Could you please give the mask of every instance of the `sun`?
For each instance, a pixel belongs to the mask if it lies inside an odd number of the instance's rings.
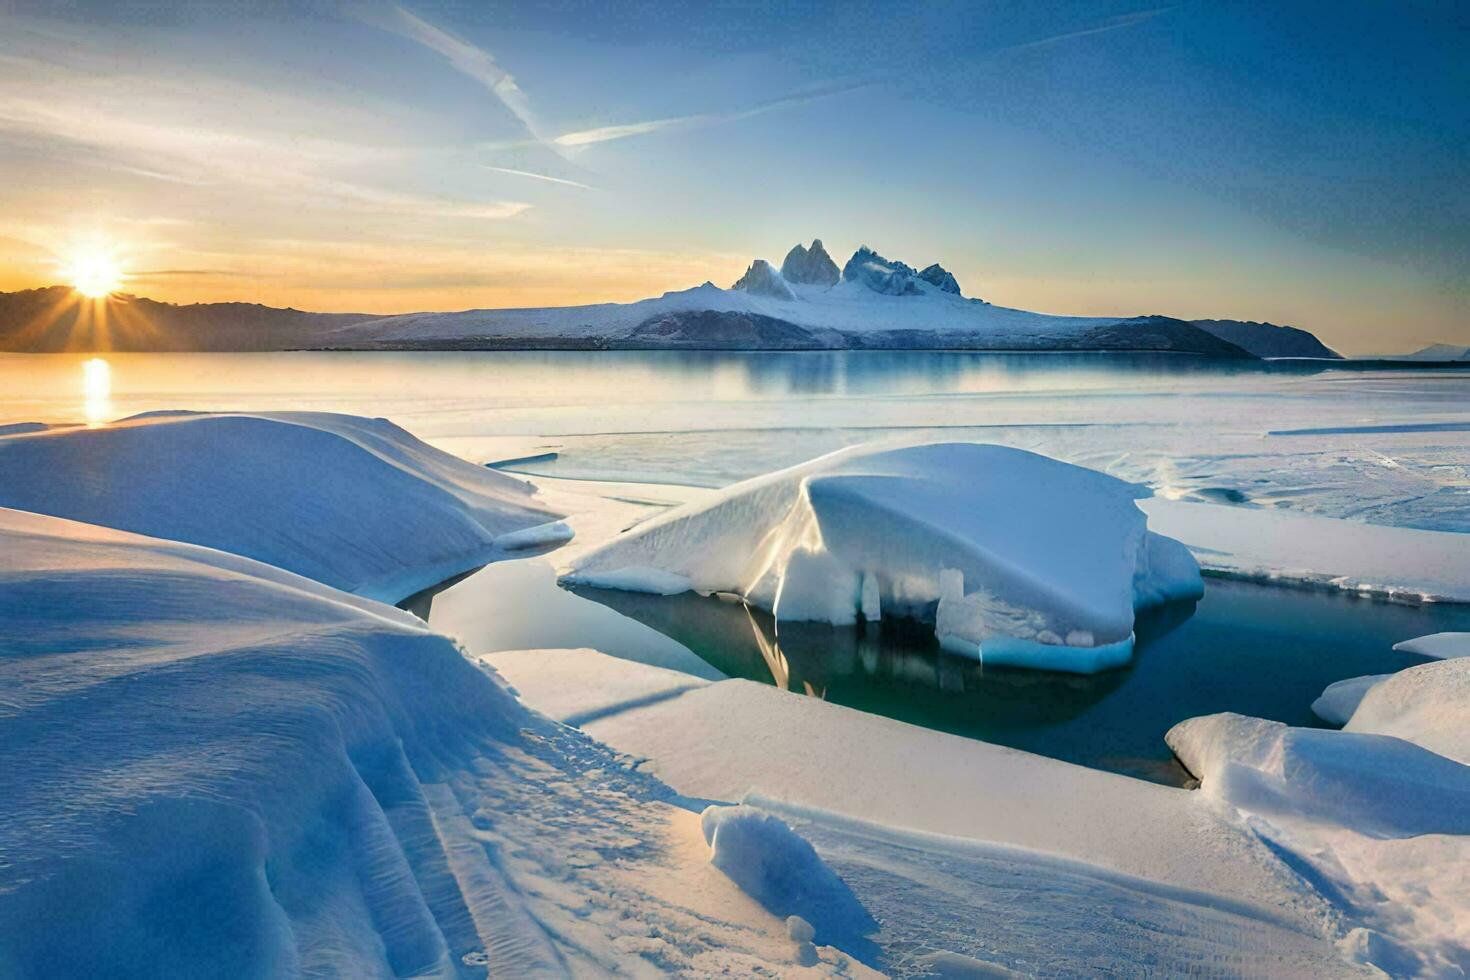
[[[88,251],[74,254],[65,266],[65,275],[75,290],[84,296],[95,299],[99,299],[107,296],[121,288],[124,276],[116,260],[109,254],[99,251]]]

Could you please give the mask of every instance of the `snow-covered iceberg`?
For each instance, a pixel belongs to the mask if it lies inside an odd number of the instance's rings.
[[[535,499],[530,484],[432,448],[386,420],[322,413],[286,412],[259,414],[154,413],[99,427],[60,427],[0,436],[0,505],[211,547],[260,560],[357,594],[394,602],[515,548],[565,537],[565,529],[528,530],[559,517]]]
[[[563,580],[570,583],[666,594],[686,591],[735,593],[781,619],[845,624],[892,615],[931,621],[947,649],[991,662],[1088,673],[1122,664],[1132,655],[1134,611],[1141,606],[1202,595],[1199,568],[1182,544],[1150,532],[1135,500],[1148,490],[1093,471],[1013,448],[975,444],[936,444],[884,450],[847,449],[796,467],[734,485],[706,503],[669,512],[580,557]]]

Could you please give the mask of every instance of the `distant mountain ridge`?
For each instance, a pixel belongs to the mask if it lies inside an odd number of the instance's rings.
[[[1220,338],[1243,348],[1257,356],[1266,358],[1287,357],[1341,359],[1341,355],[1323,344],[1311,333],[1302,329],[1265,322],[1211,319],[1190,321],[1195,325]]]
[[[1187,321],[1166,316],[1114,317],[1060,316],[1006,308],[963,295],[957,278],[936,262],[919,269],[862,245],[839,270],[820,239],[790,249],[780,267],[758,258],[728,290],[709,283],[638,302],[521,309],[494,309],[388,315],[316,313],[241,303],[175,305],[132,296],[114,296],[101,305],[81,300],[66,286],[0,294],[0,349],[15,351],[252,351],[297,349],[714,349],[718,350],[931,349],[1034,351],[1165,351],[1218,357],[1337,356],[1304,330],[1233,321]]]
[[[39,353],[73,351],[257,351],[290,349],[310,344],[310,339],[336,328],[383,319],[378,315],[317,313],[236,302],[177,305],[129,295],[113,295],[103,305],[81,298],[68,286],[53,286],[0,294],[0,350]]]
[[[1441,343],[1436,343],[1425,347],[1413,353],[1401,357],[1405,360],[1448,362],[1470,361],[1470,346]]]

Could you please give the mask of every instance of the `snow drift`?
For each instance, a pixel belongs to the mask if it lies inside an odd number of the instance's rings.
[[[1392,975],[1459,976],[1470,966],[1470,892],[1466,891],[1463,870],[1470,858],[1470,767],[1391,734],[1295,728],[1271,721],[1227,713],[1186,720],[1167,732],[1166,740],[1185,766],[1201,780],[1201,791],[1235,810],[1308,881],[1346,914],[1343,951]],[[1464,696],[1457,711],[1445,705],[1400,723],[1419,733],[1446,724],[1464,728]],[[1406,670],[1368,692],[1364,705],[1391,683],[1430,667],[1441,668],[1470,662],[1448,661]],[[1405,693],[1419,693],[1423,688],[1411,679]],[[1381,727],[1386,731],[1395,726],[1386,716]]]
[[[645,523],[575,561],[565,582],[665,594],[687,591],[735,593],[782,619],[847,624],[903,615],[933,622],[941,643],[954,652],[994,662],[1088,673],[1119,665],[1131,657],[1134,612],[1139,606],[1202,595],[1198,566],[1182,545],[1147,530],[1145,517],[1133,501],[1149,491],[1105,475],[1023,451],[989,444],[935,444],[888,450],[848,450],[730,487],[703,505],[682,508]]]
[[[0,976],[442,977],[777,973],[793,958],[783,922],[769,915],[757,921],[720,899],[702,856],[685,857],[676,828],[695,816],[670,805],[671,792],[604,747],[521,706],[502,684],[409,614],[270,566],[214,550],[0,508],[0,948]],[[839,976],[860,968],[824,949],[820,959]]]
[[[527,530],[557,517],[536,501],[528,484],[434,449],[386,420],[320,413],[291,412],[262,414],[156,413],[96,428],[66,427],[0,437],[0,505],[211,547],[254,558],[352,592],[392,602],[493,558],[499,536],[507,547],[526,547],[528,532],[538,543],[565,532],[532,533]]]

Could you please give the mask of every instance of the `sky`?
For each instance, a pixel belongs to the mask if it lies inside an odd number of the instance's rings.
[[[634,300],[710,280],[728,286],[756,256],[778,263],[793,244],[820,236],[840,264],[860,244],[919,267],[938,261],[956,274],[967,296],[1052,313],[1272,320],[1308,328],[1344,353],[1399,352],[1437,341],[1470,343],[1470,18],[1470,5],[1444,3],[1143,2],[619,3],[274,2],[0,2],[0,291],[57,283],[74,256],[105,252],[123,266],[126,291],[172,302],[239,300],[326,311],[393,312]]]

